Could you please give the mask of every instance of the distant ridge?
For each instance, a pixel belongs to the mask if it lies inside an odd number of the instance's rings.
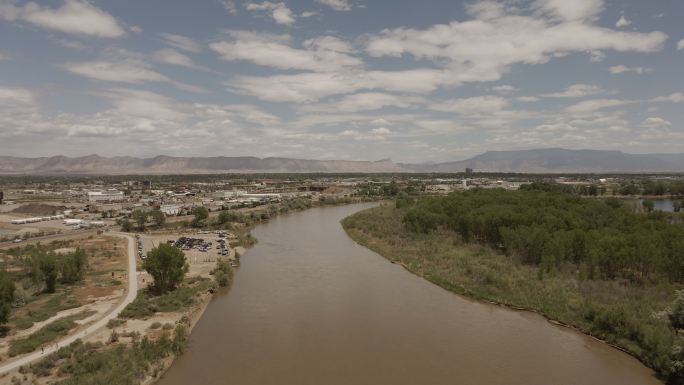
[[[432,172],[463,172],[467,167],[479,172],[508,172],[531,173],[630,173],[653,172],[684,172],[684,154],[630,154],[619,151],[597,150],[576,150],[557,148],[502,151],[489,151],[466,160],[422,166],[408,165],[403,165],[415,171],[428,170]]]
[[[657,172],[684,173],[684,154],[630,154],[619,151],[591,150],[576,150],[557,148],[503,151],[490,151],[465,160],[434,164],[408,164],[394,163],[388,159],[376,161],[312,160],[272,157],[267,158],[249,157],[183,157],[157,156],[152,158],[86,156],[82,157],[55,156],[51,157],[29,158],[0,156],[0,175],[91,175],[229,173],[343,173],[462,172],[468,167],[477,172],[556,173],[632,173]]]
[[[157,156],[153,158],[117,157],[103,157],[95,155],[80,157],[55,156],[51,157],[28,158],[0,156],[0,174],[7,175],[19,174],[50,175],[111,175],[134,174],[179,174],[202,173],[256,173],[260,172],[307,173],[311,172],[332,173],[355,173],[406,172],[403,168],[387,159],[378,161],[310,160],[271,157],[267,158],[247,157],[183,157]]]

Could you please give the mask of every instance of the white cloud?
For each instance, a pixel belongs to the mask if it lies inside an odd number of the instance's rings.
[[[185,36],[167,33],[161,33],[160,36],[164,39],[165,43],[175,48],[195,53],[201,51],[201,46],[196,42],[192,39]]]
[[[625,15],[621,15],[620,19],[617,21],[615,26],[618,28],[621,28],[626,27],[632,24],[632,22],[628,20],[623,16]]]
[[[185,67],[198,69],[202,67],[195,64],[192,59],[185,55],[173,49],[168,48],[164,48],[156,51],[152,54],[153,59],[160,62],[168,64],[176,65]]]
[[[664,128],[671,126],[672,124],[671,122],[665,119],[658,117],[650,117],[646,119],[641,123],[642,127],[655,129]]]
[[[229,34],[232,39],[211,43],[210,48],[220,54],[222,59],[230,61],[235,60],[247,60],[259,65],[283,69],[292,69],[325,72],[361,66],[362,60],[349,54],[353,51],[349,43],[331,36],[325,36],[314,39],[310,39],[303,42],[303,48],[292,47],[289,43],[289,35],[276,35],[242,31],[230,31]]]
[[[0,107],[3,106],[28,105],[35,103],[35,97],[32,91],[22,88],[8,87],[0,86]]]
[[[132,83],[140,83],[145,81],[166,82],[170,80],[167,77],[154,71],[146,66],[123,62],[94,61],[88,62],[75,62],[63,64],[63,68],[70,72],[93,79],[115,82]]]
[[[0,61],[9,60],[10,58],[10,56],[2,52],[0,52]]]
[[[302,18],[307,18],[319,15],[319,13],[315,11],[305,11],[300,14],[301,19]]]
[[[436,111],[453,112],[469,115],[474,114],[486,114],[500,111],[509,105],[509,102],[504,98],[496,96],[479,96],[469,98],[453,99],[438,103],[431,104],[429,108]]]
[[[237,8],[235,2],[232,0],[218,0],[219,2],[228,13],[233,14],[237,13]]]
[[[74,49],[79,50],[83,50],[87,49],[86,45],[81,42],[73,40],[61,39],[60,41],[59,39],[59,44],[66,48]]]
[[[573,114],[584,114],[591,113],[606,108],[628,105],[634,104],[653,103],[659,103],[663,102],[668,103],[684,103],[684,93],[674,93],[666,96],[662,96],[644,100],[633,100],[611,99],[595,99],[587,100],[577,103],[566,108],[566,111]]]
[[[31,2],[25,4],[21,6],[17,6],[9,2],[0,3],[0,18],[10,21],[23,21],[43,28],[55,30],[67,33],[112,38],[123,36],[125,32],[112,15],[92,5],[87,0],[65,0],[62,6],[55,9],[41,6]]]
[[[575,0],[571,1],[563,0],[536,0],[534,4],[538,12],[560,20],[573,22],[580,21],[592,21],[597,19],[604,6],[602,0]]]
[[[684,103],[684,93],[678,92],[666,96],[656,97],[649,100],[652,102],[665,102],[680,103]]]
[[[352,9],[352,5],[350,4],[348,0],[317,0],[315,1],[319,3],[328,6],[334,10],[339,11],[349,11]]]
[[[595,85],[581,84],[576,84],[568,87],[564,90],[560,92],[544,94],[542,96],[546,97],[561,98],[576,98],[594,95],[604,92],[604,90],[600,87]]]
[[[128,89],[116,89],[106,93],[105,96],[112,101],[117,112],[123,115],[156,120],[169,120],[173,121],[182,120],[188,117],[188,114],[183,112],[177,107],[172,99],[147,91]]]
[[[593,99],[579,102],[573,105],[568,107],[566,110],[571,113],[577,114],[590,113],[602,109],[612,107],[620,106],[632,103],[631,101],[616,99]]]
[[[540,0],[534,3],[532,15],[525,16],[508,8],[506,4],[485,1],[472,4],[468,9],[474,20],[437,25],[421,30],[402,27],[367,36],[362,41],[366,52],[374,57],[412,55],[415,59],[432,61],[435,66],[395,71],[367,70],[362,60],[350,49],[330,49],[327,44],[318,46],[305,42],[302,48],[294,47],[287,36],[234,31],[230,32],[232,39],[213,43],[211,48],[220,53],[225,60],[248,60],[257,64],[282,69],[331,73],[328,75],[300,74],[284,74],[264,76],[239,76],[227,85],[233,91],[247,94],[271,101],[312,102],[331,95],[352,93],[362,90],[380,90],[396,92],[429,93],[439,88],[456,87],[468,82],[498,81],[515,64],[543,64],[555,57],[577,52],[597,52],[607,50],[646,52],[658,51],[667,37],[663,32],[642,33],[617,31],[592,24],[602,7],[602,2],[583,0],[565,6],[566,1]],[[304,80],[317,83],[300,84]]]
[[[616,65],[618,66],[613,66],[609,68],[609,71],[613,74],[615,74],[630,73],[630,72],[638,74],[644,74],[653,72],[653,68],[646,68],[637,66],[633,67],[629,67],[624,65]]]
[[[431,60],[465,81],[478,81],[497,80],[514,64],[543,64],[555,57],[577,52],[593,52],[607,50],[642,52],[652,52],[660,49],[668,36],[661,32],[642,33],[618,31],[598,26],[591,23],[601,8],[599,1],[585,1],[548,0],[535,2],[541,13],[531,16],[508,14],[500,3],[480,2],[469,9],[476,20],[435,25],[426,29],[405,28],[387,29],[366,39],[365,50],[373,57],[400,57],[408,53],[417,59]]]
[[[388,107],[407,108],[426,103],[425,98],[407,95],[399,95],[375,92],[368,92],[366,93],[359,93],[345,96],[338,100],[332,101],[328,103],[308,105],[300,108],[301,111],[310,112],[352,112],[376,110]]]
[[[363,71],[357,70],[320,73],[303,73],[292,75],[256,76],[240,76],[229,82],[225,83],[229,90],[255,96],[263,100],[279,102],[312,102],[328,96],[352,93],[362,90],[383,90],[392,92],[411,93],[426,93],[431,92],[444,85],[453,85],[454,80],[449,77],[444,71],[429,69],[415,69],[396,71]]]
[[[493,86],[491,89],[496,92],[499,93],[503,94],[507,94],[517,90],[518,89],[510,85],[499,85],[497,86]]]
[[[116,82],[132,84],[137,84],[145,82],[162,82],[171,84],[182,90],[199,93],[205,90],[192,85],[173,80],[151,69],[148,64],[141,61],[131,60],[107,61],[72,62],[65,64],[61,67],[72,73],[92,79],[111,82]]]
[[[275,22],[282,25],[292,25],[295,21],[295,17],[292,11],[286,6],[284,2],[275,3],[273,2],[265,1],[261,3],[247,3],[245,7],[250,11],[268,11]]]
[[[392,134],[392,131],[390,129],[383,127],[373,128],[368,132],[364,132],[354,129],[348,129],[343,131],[338,135],[345,137],[350,137],[358,141],[380,141],[385,140],[388,135]]]
[[[682,39],[678,41],[676,45],[677,49],[677,50],[681,50],[684,49],[684,39]]]
[[[225,83],[229,90],[240,93],[244,93],[255,96],[263,100],[278,102],[311,102],[327,96],[355,92],[358,88],[350,78],[348,82],[344,77],[329,73],[305,73],[293,75],[278,75],[266,77],[250,76],[240,76],[229,82]]]

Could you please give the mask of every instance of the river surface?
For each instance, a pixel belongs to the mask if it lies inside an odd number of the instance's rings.
[[[230,292],[217,295],[191,334],[188,350],[174,362],[159,384],[164,385],[258,384],[299,385],[394,385],[451,384],[474,385],[660,385],[649,370],[632,357],[570,329],[554,326],[538,315],[480,303],[458,296],[415,276],[349,239],[339,223],[340,219],[371,205],[354,205],[313,209],[276,218],[252,231],[259,242],[243,259]]]

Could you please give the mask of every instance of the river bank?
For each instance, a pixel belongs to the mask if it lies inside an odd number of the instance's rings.
[[[650,371],[633,358],[579,333],[549,324],[543,318],[473,301],[453,294],[410,273],[350,239],[339,224],[339,220],[371,205],[353,205],[313,209],[278,217],[255,228],[252,234],[260,240],[244,260],[228,295],[217,295],[191,334],[186,352],[178,358],[160,380],[158,385],[182,385],[195,382],[210,385],[225,384],[226,380],[244,385],[285,384],[423,384],[464,383],[498,385],[543,385],[558,383],[619,385],[657,385]]]
[[[80,368],[83,358],[99,364],[115,350],[123,349],[118,353],[130,361],[135,361],[134,356],[140,353],[149,354],[142,349],[152,350],[152,359],[139,363],[144,369],[136,369],[134,376],[139,376],[140,383],[153,384],[185,350],[185,341],[203,315],[215,294],[227,292],[232,281],[232,275],[227,288],[219,288],[219,280],[211,274],[219,260],[187,256],[190,269],[180,289],[159,298],[149,296],[142,290],[138,294],[138,298],[111,325],[81,339],[77,345],[64,348],[57,353],[29,367],[25,367],[0,378],[0,384],[13,384],[17,381],[60,382],[72,376],[72,383],[89,383],[87,378],[77,373],[78,379],[74,379],[71,370]],[[263,206],[251,211],[248,216],[241,213],[230,222],[210,225],[208,229],[230,230],[237,236],[231,240],[232,249],[228,259],[234,259],[234,249],[240,255],[244,255],[247,249],[257,243],[250,233],[253,228],[283,214],[309,209],[313,207],[351,203],[349,199],[329,200],[319,202],[303,201],[289,201],[279,205]],[[174,228],[143,233],[142,239],[147,252],[151,246],[181,236],[193,236],[185,228]],[[107,378],[116,378],[127,371],[116,365],[102,368],[97,374],[98,382],[107,382]],[[151,282],[151,277],[140,271],[136,278],[142,288]],[[145,308],[155,308],[160,310],[148,312]],[[135,365],[135,362],[124,362],[123,365]],[[201,229],[193,229],[192,233],[199,231],[205,232]],[[154,346],[148,348],[149,342]]]
[[[545,273],[536,268],[519,264],[487,247],[463,243],[456,234],[440,230],[429,234],[418,234],[406,231],[402,223],[403,211],[386,206],[361,212],[344,219],[342,223],[348,235],[357,242],[413,273],[452,292],[477,300],[504,306],[517,310],[532,311],[557,324],[575,329],[632,355],[648,366],[662,371],[668,364],[675,339],[674,333],[663,320],[654,316],[669,306],[676,287],[670,284],[635,286],[619,282],[582,279],[565,272]]]

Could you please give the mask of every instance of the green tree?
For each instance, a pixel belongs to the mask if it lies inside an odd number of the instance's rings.
[[[194,218],[191,225],[194,227],[204,227],[204,226],[209,215],[207,208],[203,207],[197,207],[192,210],[192,214],[194,215]]]
[[[127,219],[123,219],[121,222],[121,230],[125,232],[131,232],[133,229],[133,224]]]
[[[149,216],[155,224],[155,225],[159,227],[163,227],[165,223],[166,219],[166,217],[164,213],[160,210],[156,209],[157,210],[152,210],[149,214]]]
[[[143,231],[144,231],[145,225],[147,220],[148,214],[142,210],[138,209],[137,209],[132,212],[132,215],[131,215],[137,226],[138,230]]]
[[[0,271],[0,324],[5,324],[8,320],[11,310],[11,306],[14,299],[15,286],[9,275],[4,271]]]
[[[61,264],[61,281],[66,284],[80,282],[84,276],[87,265],[87,255],[83,250],[79,249],[65,256]]]
[[[650,200],[643,200],[642,203],[642,205],[645,211],[650,213],[651,212],[654,210],[654,202]]]
[[[167,244],[163,243],[148,252],[147,257],[143,263],[143,268],[153,277],[154,281],[153,289],[156,293],[161,294],[174,289],[181,283],[188,269],[188,265],[183,251],[178,248]]]
[[[46,291],[50,293],[54,293],[56,288],[57,278],[58,275],[56,259],[52,253],[44,253],[40,255],[39,260],[40,271],[45,283],[46,287]]]
[[[211,273],[214,277],[219,286],[224,287],[229,285],[232,280],[233,276],[233,270],[229,264],[226,260],[220,259],[215,268]]]
[[[229,210],[224,210],[219,213],[218,218],[217,220],[219,224],[224,224],[230,222],[235,222],[239,221],[240,217],[238,214],[233,212]]]

